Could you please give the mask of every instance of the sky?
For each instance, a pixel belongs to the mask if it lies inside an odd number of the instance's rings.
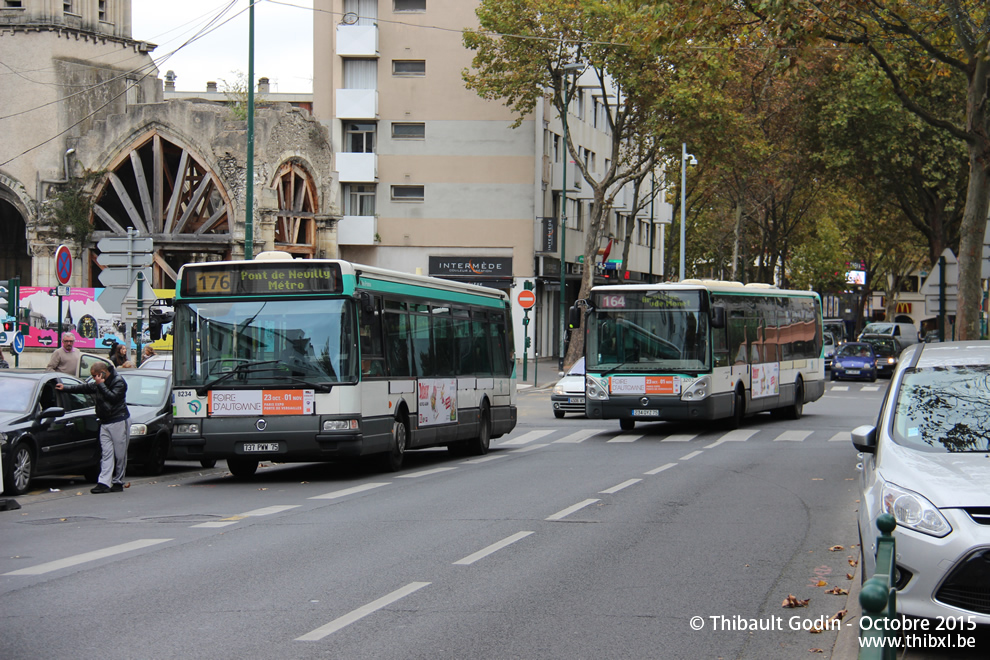
[[[161,79],[170,70],[176,74],[176,90],[181,91],[205,91],[207,81],[215,81],[223,89],[223,80],[233,85],[241,77],[246,78],[248,70],[249,0],[236,0],[232,9],[220,19],[221,26],[190,44],[182,46],[233,0],[132,0],[132,35],[134,39],[158,44],[151,54],[158,64]],[[292,93],[312,93],[313,50],[312,0],[255,0],[254,78],[267,77],[271,80],[271,92]]]

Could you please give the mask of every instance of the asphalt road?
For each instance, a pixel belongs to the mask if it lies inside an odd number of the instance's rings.
[[[620,433],[617,423],[553,418],[546,389],[519,392],[520,426],[482,458],[453,458],[443,449],[412,453],[403,472],[383,475],[364,465],[280,465],[263,468],[252,482],[236,482],[223,470],[177,463],[163,477],[135,479],[123,494],[89,495],[88,486],[53,480],[42,483],[42,492],[21,498],[22,510],[0,513],[0,656],[6,659],[110,658],[753,658],[832,657],[839,630],[808,631],[847,607],[847,597],[825,591],[852,587],[858,553],[855,524],[857,456],[847,431],[875,418],[886,383],[830,385],[825,397],[794,422],[755,416],[739,431],[659,423]],[[790,594],[808,605],[791,610],[780,606]]]

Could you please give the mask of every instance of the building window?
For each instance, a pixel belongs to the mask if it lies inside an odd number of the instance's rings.
[[[354,59],[348,58],[343,61],[342,69],[344,89],[377,89],[377,60],[373,59]]]
[[[22,8],[22,0],[5,0],[4,8]]]
[[[359,216],[371,216],[375,215],[375,204],[376,186],[372,184],[345,184],[343,189],[344,195],[344,215]]]
[[[69,14],[73,12],[73,4],[72,0],[63,0],[63,13]]]
[[[425,187],[421,185],[393,185],[391,188],[391,196],[394,201],[423,201],[425,197]]]
[[[425,76],[426,72],[426,65],[425,60],[392,60],[393,75],[398,76]]]
[[[560,154],[561,140],[560,136],[556,134],[553,134],[553,161],[558,164],[561,160]]]
[[[395,122],[391,124],[391,134],[393,139],[425,139],[425,123],[420,122],[416,123],[401,123]]]
[[[98,17],[99,21],[106,22],[107,20],[107,0],[99,0],[98,5]]]
[[[426,0],[394,0],[394,12],[424,12],[426,9]]]
[[[345,122],[344,127],[344,152],[349,153],[374,153],[375,144],[375,132],[376,126],[372,123],[365,123]]]

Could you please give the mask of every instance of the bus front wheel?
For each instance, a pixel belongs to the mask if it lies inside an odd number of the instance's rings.
[[[484,455],[489,452],[491,439],[491,416],[490,409],[487,403],[483,403],[479,415],[479,428],[477,437],[467,441],[467,451],[469,455]]]
[[[390,446],[387,452],[382,455],[380,464],[383,471],[391,472],[395,472],[400,470],[403,464],[404,454],[407,444],[408,426],[405,416],[399,416],[394,421],[391,436]]]
[[[228,469],[235,478],[243,479],[253,476],[256,472],[259,464],[258,460],[242,458],[227,458],[227,465]]]

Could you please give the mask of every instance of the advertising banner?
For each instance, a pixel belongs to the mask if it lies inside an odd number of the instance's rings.
[[[419,426],[456,422],[457,418],[456,396],[457,390],[457,379],[419,379],[418,384],[418,420]]]

